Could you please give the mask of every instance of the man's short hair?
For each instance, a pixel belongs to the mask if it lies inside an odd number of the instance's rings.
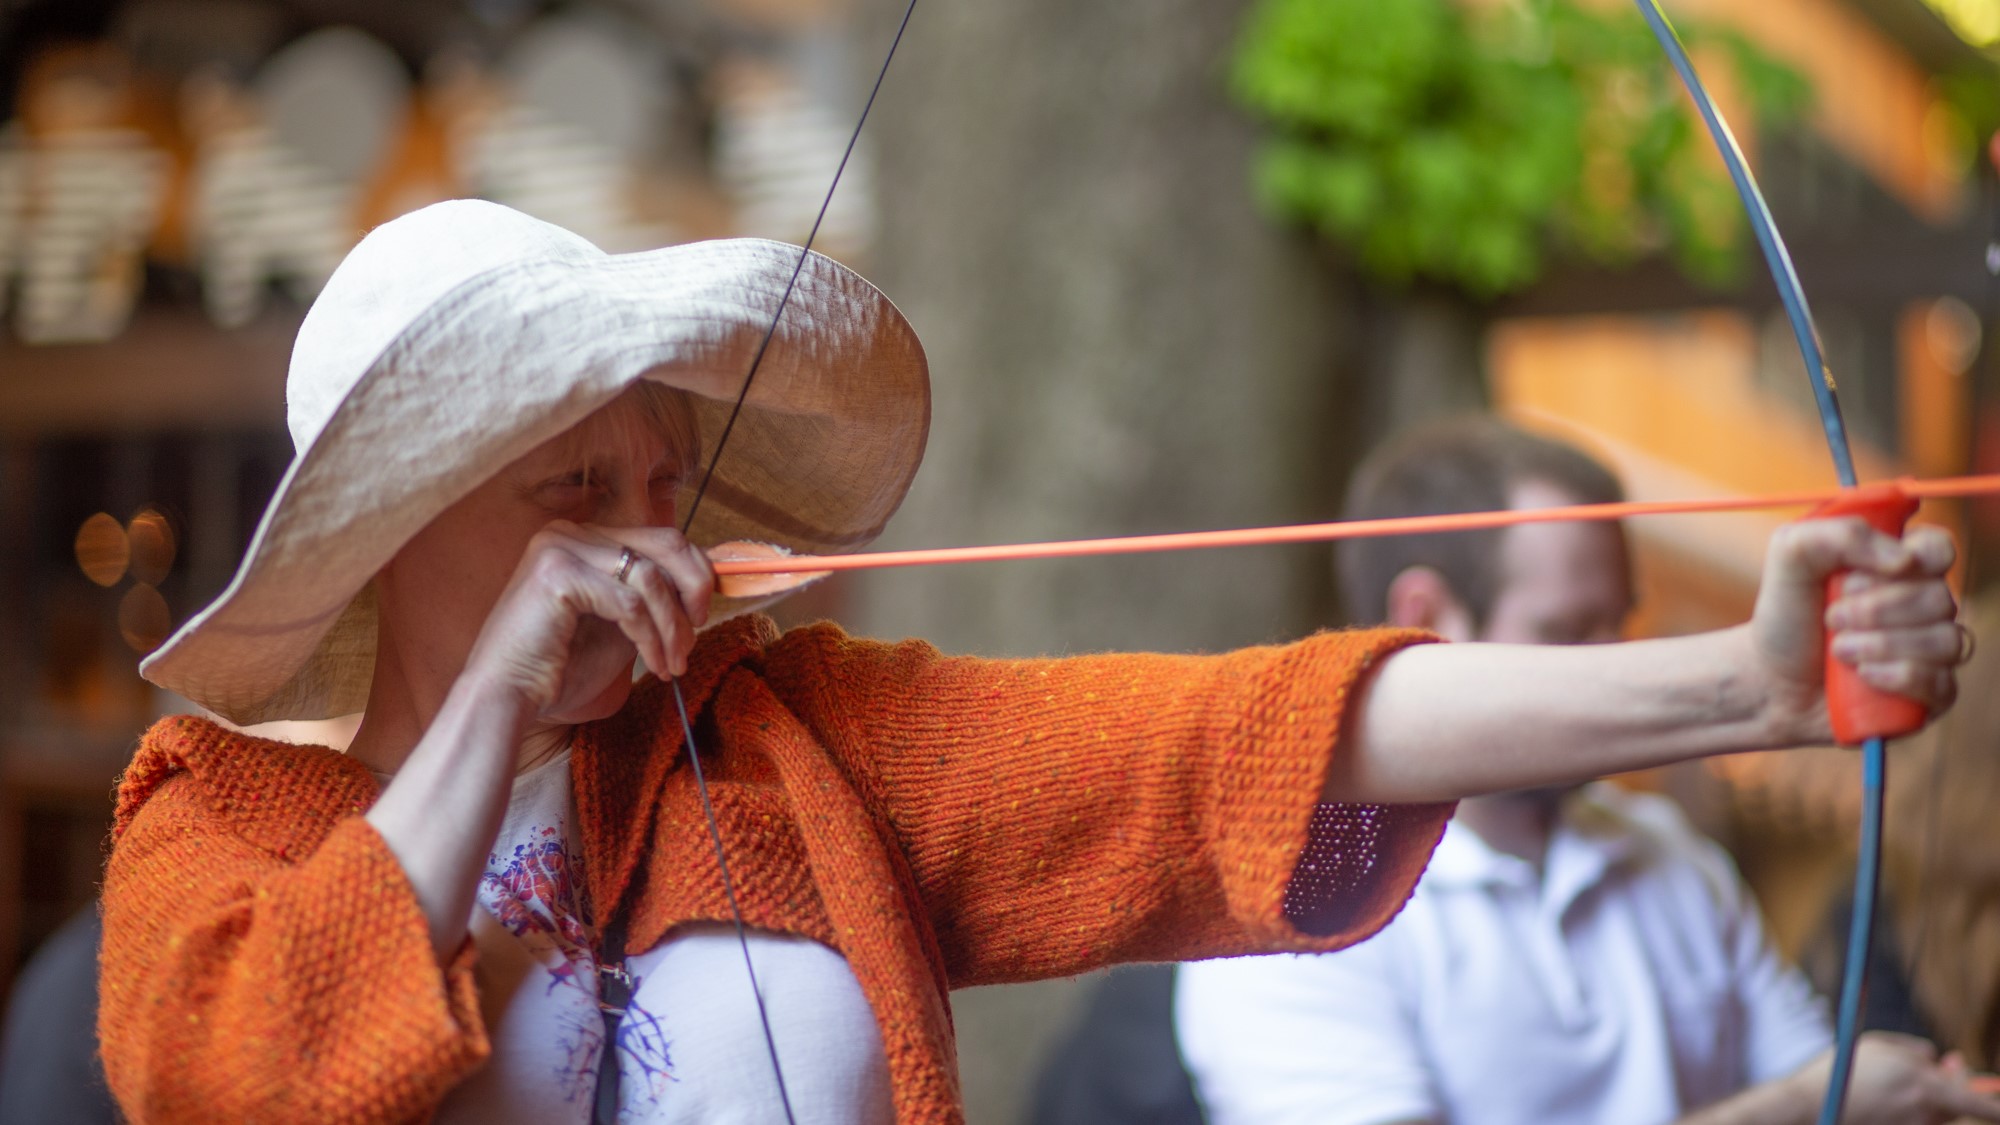
[[[1545,482],[1584,504],[1619,502],[1625,497],[1617,478],[1602,464],[1570,445],[1530,434],[1491,417],[1474,416],[1421,426],[1378,448],[1361,463],[1349,487],[1343,511],[1344,519],[1369,519],[1507,509],[1514,489],[1528,482]],[[1399,573],[1419,565],[1437,571],[1483,627],[1499,593],[1501,528],[1473,531],[1346,540],[1336,546],[1336,575],[1348,619],[1359,624],[1385,620],[1389,588]]]

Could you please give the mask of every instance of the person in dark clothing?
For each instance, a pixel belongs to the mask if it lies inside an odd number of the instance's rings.
[[[68,1125],[111,1125],[121,1120],[107,1087],[96,1044],[97,958],[102,930],[97,905],[93,902],[50,936],[30,959],[15,983],[0,1041],[0,1124],[58,1122]]]
[[[1110,973],[1088,1000],[1081,1023],[1067,1036],[1058,1041],[1038,1079],[1029,1119],[1032,1125],[1203,1125],[1205,1119],[1175,1045],[1171,1015],[1175,965],[1126,966]]]

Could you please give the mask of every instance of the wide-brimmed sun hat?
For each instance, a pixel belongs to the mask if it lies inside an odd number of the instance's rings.
[[[296,339],[287,380],[287,421],[297,452],[228,588],[141,664],[146,678],[236,723],[325,718],[362,710],[372,674],[376,637],[372,577],[431,519],[514,459],[579,422],[643,378],[692,392],[706,465],[800,256],[797,246],[736,238],[613,256],[560,228],[490,202],[456,201],[424,208],[375,229],[348,255],[307,314]],[[921,343],[896,306],[860,276],[825,256],[809,254],[688,535],[699,545],[749,539],[815,555],[850,551],[874,539],[900,504],[921,461],[929,423],[928,373]],[[717,597],[713,620],[751,607]]]

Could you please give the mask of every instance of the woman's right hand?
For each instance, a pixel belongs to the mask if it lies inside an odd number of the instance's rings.
[[[1858,1039],[1848,1097],[1842,1120],[1860,1125],[1928,1125],[1964,1119],[1983,1122],[2000,1122],[2000,1099],[1973,1090],[1964,1060],[1955,1054],[1939,1059],[1935,1046],[1915,1036],[1876,1031],[1863,1033]],[[1806,1104],[1816,1107],[1824,1094],[1831,1067],[1831,1050],[1794,1076]]]
[[[479,634],[466,664],[466,672],[510,693],[544,721],[565,722],[600,717],[598,702],[615,690],[620,700],[635,656],[662,678],[682,674],[698,628],[706,622],[716,579],[706,555],[672,528],[595,526],[555,520],[533,538]],[[618,571],[628,548],[633,560],[621,582]]]

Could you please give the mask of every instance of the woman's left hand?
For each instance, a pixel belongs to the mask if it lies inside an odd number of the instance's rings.
[[[1956,669],[1970,652],[1965,631],[1956,621],[1958,605],[1944,578],[1957,556],[1951,537],[1939,528],[1914,525],[1901,540],[1874,531],[1859,519],[1850,517],[1789,523],[1773,536],[1749,633],[1756,667],[1763,679],[1774,742],[1811,745],[1831,741],[1825,702],[1825,630],[1832,630],[1832,657],[1854,666],[1866,684],[1922,703],[1933,718],[1950,707],[1957,695]],[[1842,570],[1851,572],[1835,601],[1825,603],[1825,580]]]

